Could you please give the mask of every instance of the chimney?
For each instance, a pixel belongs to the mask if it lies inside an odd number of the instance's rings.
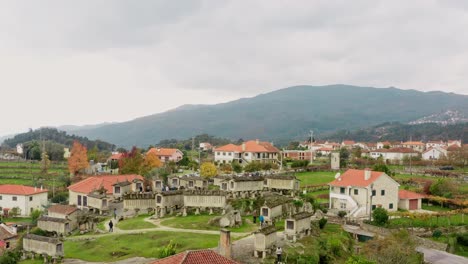
[[[37,187],[35,185],[34,189],[34,192],[37,192]]]
[[[219,254],[229,259],[231,259],[231,252],[232,248],[230,235],[230,231],[225,229],[221,229],[220,232],[220,239],[218,249]]]
[[[40,189],[41,189],[42,192],[43,188],[43,186],[42,184]]]
[[[367,167],[364,171],[364,178],[365,180],[369,180],[371,177],[371,170],[368,168]]]
[[[259,139],[256,139],[256,143],[258,146],[259,143]]]
[[[246,146],[244,142],[242,144],[242,151],[245,151],[246,150]]]

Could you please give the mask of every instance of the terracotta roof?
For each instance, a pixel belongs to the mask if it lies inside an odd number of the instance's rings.
[[[268,153],[275,152],[279,152],[279,150],[270,143],[268,142],[263,142],[255,140],[251,140],[246,142],[245,141],[242,145],[238,145],[230,144],[216,148],[214,151],[236,152],[270,152]],[[243,146],[243,145],[245,145],[245,150]]]
[[[402,145],[425,145],[425,144],[419,141],[409,141],[402,143]]]
[[[417,199],[424,198],[425,196],[421,194],[405,190],[399,190],[399,199]]]
[[[14,234],[8,227],[3,224],[0,224],[0,240],[5,240],[13,238],[17,236],[17,234]]]
[[[379,152],[384,153],[382,152],[391,153],[418,153],[418,152],[410,148],[408,148],[400,147],[400,148],[382,149],[380,149],[372,151],[370,152]]]
[[[354,145],[355,143],[355,141],[351,140],[344,140],[343,143],[345,145]]]
[[[366,187],[372,183],[385,173],[382,172],[374,171],[371,171],[371,175],[369,179],[365,180],[364,176],[365,174],[365,170],[363,170],[349,169],[339,177],[333,181],[329,183],[329,185],[336,186],[344,187],[349,186],[362,187]]]
[[[147,153],[147,154],[152,152],[156,154],[158,156],[171,156],[177,152],[178,151],[179,151],[178,149],[170,148],[151,148]]]
[[[323,147],[317,150],[318,151],[332,151],[335,149],[331,148],[329,148]]]
[[[111,160],[118,160],[122,158],[123,154],[124,153],[115,153],[117,154],[113,154],[108,158]]]
[[[37,188],[28,186],[18,185],[6,184],[4,185],[0,185],[0,194],[22,195],[34,195],[36,194],[48,192],[48,190],[46,189]]]
[[[384,141],[382,142],[378,142],[384,145],[386,145],[390,146],[391,144],[392,143],[388,141]]]
[[[239,264],[239,262],[229,259],[217,253],[212,250],[196,250],[194,251],[186,251],[172,256],[157,260],[150,264]]]
[[[139,179],[143,180],[143,177],[139,175],[104,175],[100,176],[96,176],[90,177],[84,180],[74,184],[68,187],[69,190],[76,192],[87,194],[91,193],[92,191],[100,189],[102,187],[107,190],[107,194],[113,194],[113,184],[118,182],[131,181],[135,179]]]
[[[52,212],[52,213],[56,213],[61,214],[68,215],[78,210],[78,208],[74,206],[68,205],[53,205],[47,209],[49,213]]]
[[[460,149],[461,148],[457,145],[452,145],[448,147],[447,150],[448,151],[456,151]]]

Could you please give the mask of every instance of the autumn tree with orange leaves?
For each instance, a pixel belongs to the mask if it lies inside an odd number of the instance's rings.
[[[68,160],[68,166],[70,173],[70,174],[75,175],[81,170],[85,169],[89,166],[88,161],[87,155],[87,151],[86,147],[82,145],[79,141],[75,140],[72,147],[71,152],[70,158]]]
[[[124,153],[122,158],[119,162],[120,173],[125,174],[135,174],[144,175],[153,169],[156,168],[162,167],[162,163],[158,157],[155,152],[147,152],[146,156],[142,155],[141,150],[135,147],[133,147],[131,151],[127,153]]]

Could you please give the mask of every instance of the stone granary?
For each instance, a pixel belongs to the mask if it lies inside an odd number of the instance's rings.
[[[187,214],[187,208],[195,208],[196,210],[195,214],[199,214],[200,209],[204,209],[208,208],[211,214],[213,213],[213,209],[217,208],[219,209],[223,209],[223,214],[225,214],[224,209],[227,205],[226,200],[226,192],[217,190],[188,190],[184,192],[183,196],[184,200],[184,208],[183,215],[186,216]]]
[[[276,227],[274,226],[268,226],[261,229],[260,229],[254,233],[254,256],[258,258],[264,258],[273,251],[276,245],[277,240]]]
[[[232,193],[235,198],[240,196],[244,198],[246,197],[259,195],[262,190],[263,190],[264,186],[264,178],[256,176],[243,176],[239,177],[233,177],[220,182],[220,190],[228,191]]]
[[[219,175],[217,176],[212,178],[213,180],[213,185],[218,186],[221,188],[221,182],[223,182],[232,178],[234,176],[226,175]]]
[[[14,248],[16,245],[17,239],[18,237],[17,232],[17,228],[14,226],[8,226],[2,223],[0,225],[0,254],[2,250],[7,249]]]
[[[298,179],[293,175],[266,175],[265,178],[264,184],[267,189],[273,191],[294,193],[294,192],[299,190],[300,184]]]
[[[80,210],[75,206],[67,205],[53,205],[47,209],[49,215],[44,215],[39,218],[37,223],[39,228],[50,232],[54,232],[65,235],[77,228],[78,226],[77,216]]]
[[[174,176],[169,176],[167,182],[168,180],[168,185],[172,188],[177,188],[177,190],[180,186],[180,177],[176,175],[172,175]]]
[[[292,203],[292,199],[284,196],[277,195],[273,195],[271,196],[265,196],[265,201],[264,205],[260,208],[260,215],[262,215],[267,223],[272,221],[280,217],[285,213],[287,213],[287,205]]]
[[[311,218],[313,214],[311,213],[305,212],[301,212],[286,218],[285,223],[285,235],[288,240],[292,240],[294,243],[298,239],[303,238],[301,237],[306,236],[310,235],[311,231]]]
[[[164,180],[158,177],[154,177],[152,181],[152,190],[157,192],[158,191],[163,191],[164,186],[165,188],[164,181]]]
[[[164,191],[160,192],[155,195],[155,206],[156,208],[155,213],[157,217],[164,217],[166,213],[172,213],[173,211],[183,207],[184,205],[184,198],[183,191],[177,190],[175,191]]]
[[[179,179],[179,187],[183,187],[186,189],[200,189],[207,188],[208,184],[208,181],[201,177],[191,176],[185,176],[180,178]]]
[[[156,203],[155,198],[156,194],[152,193],[148,193],[132,192],[133,193],[128,193],[123,196],[123,209],[126,210],[131,210],[138,211],[143,213],[146,209],[146,213],[147,212],[156,208]]]
[[[52,257],[52,258],[56,258],[63,257],[64,255],[63,247],[63,243],[60,239],[56,238],[41,236],[36,235],[32,234],[26,234],[23,238],[23,249],[26,256],[30,253],[39,254]]]
[[[117,183],[113,184],[114,198],[118,198],[123,197],[124,194],[132,191],[132,183],[129,181],[126,180],[121,182],[115,182]]]

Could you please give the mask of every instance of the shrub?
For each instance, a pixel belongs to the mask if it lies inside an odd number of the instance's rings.
[[[338,214],[339,217],[342,218],[346,216],[347,212],[345,211],[339,211]]]
[[[465,246],[468,246],[468,233],[463,233],[465,234],[458,234],[456,238],[458,244]]]
[[[346,260],[345,264],[374,264],[377,262],[370,261],[361,256],[359,256],[355,255],[350,257]]]
[[[176,244],[171,240],[168,245],[162,248],[158,253],[158,258],[163,258],[171,256],[175,254],[176,252],[176,248],[177,244]]]
[[[33,224],[37,224],[37,221],[38,219],[41,215],[41,211],[40,211],[36,209],[37,210],[34,210],[31,214],[32,222]]]
[[[375,223],[380,226],[381,226],[385,225],[388,221],[389,218],[387,210],[386,210],[383,208],[376,208],[372,213],[373,218]]]
[[[62,192],[57,194],[51,199],[52,203],[63,203],[67,201],[68,196],[68,192]]]
[[[446,179],[439,179],[429,187],[431,195],[442,196],[451,196],[453,192],[454,192],[456,188],[452,180]],[[445,197],[448,198],[450,197]]]
[[[319,221],[319,228],[322,229],[324,228],[327,222],[327,219],[325,218],[321,218]]]
[[[441,237],[442,233],[442,231],[437,229],[433,231],[432,237],[437,238]]]

